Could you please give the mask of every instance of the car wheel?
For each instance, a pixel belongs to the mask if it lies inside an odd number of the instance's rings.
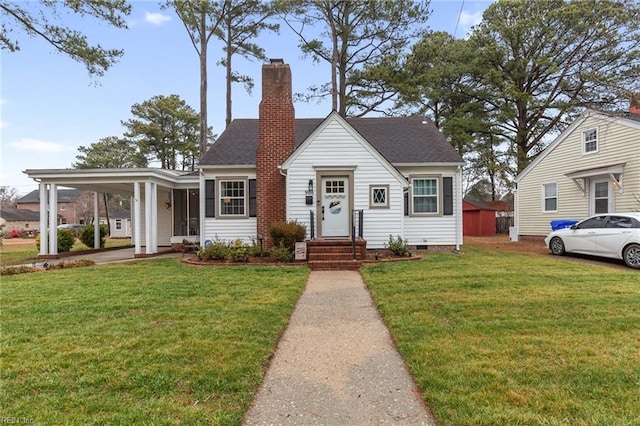
[[[634,244],[636,243],[628,245],[623,252],[623,257],[625,264],[629,267],[636,269],[640,269],[640,244]]]
[[[565,249],[564,244],[561,238],[559,237],[553,237],[549,243],[549,247],[552,253],[559,256],[565,254]]]

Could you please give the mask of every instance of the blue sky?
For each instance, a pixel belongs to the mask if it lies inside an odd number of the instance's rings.
[[[88,146],[104,137],[123,135],[124,129],[120,122],[131,118],[130,107],[158,95],[177,94],[197,111],[199,104],[199,69],[197,55],[182,24],[173,12],[161,9],[158,3],[139,1],[133,3],[133,10],[128,19],[128,30],[118,30],[93,20],[82,20],[72,15],[62,16],[63,21],[87,34],[92,42],[100,43],[105,48],[124,48],[124,56],[101,78],[91,78],[82,65],[54,51],[49,45],[40,39],[24,37],[20,38],[21,51],[13,53],[2,50],[0,54],[0,102],[1,158],[0,185],[15,188],[21,196],[37,188],[37,184],[21,172],[27,169],[71,168],[81,145]],[[302,57],[293,34],[283,25],[279,35],[264,33],[257,42],[265,48],[268,58],[282,58],[291,66],[294,92],[301,92],[311,85],[328,81],[328,67],[323,64],[315,64]],[[463,38],[473,24],[478,23],[483,12],[492,1],[435,0],[431,2],[432,13],[428,22],[430,29],[447,31]],[[224,129],[224,69],[215,64],[223,53],[217,41],[212,40],[209,49],[209,69],[208,122],[219,135]],[[235,59],[239,71],[253,77],[256,86],[250,96],[241,85],[235,85],[233,95],[233,118],[254,118],[258,116],[261,63]],[[295,103],[296,117],[325,117],[330,111],[330,103]]]

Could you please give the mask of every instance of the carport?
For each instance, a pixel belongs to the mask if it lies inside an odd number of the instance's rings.
[[[57,191],[59,187],[72,188],[94,192],[94,218],[99,218],[99,194],[108,193],[130,197],[132,210],[132,242],[134,246],[134,257],[144,257],[157,254],[160,247],[167,247],[185,240],[196,240],[201,233],[199,216],[199,212],[203,210],[199,196],[200,178],[198,172],[187,172],[150,168],[132,168],[128,169],[30,169],[23,172],[39,183],[40,199],[40,257],[58,258],[56,221],[57,207]],[[99,248],[99,230],[96,226],[95,248]]]

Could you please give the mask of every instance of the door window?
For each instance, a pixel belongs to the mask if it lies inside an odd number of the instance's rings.
[[[594,214],[604,213],[608,213],[609,201],[609,183],[605,181],[603,182],[596,182],[594,186]]]

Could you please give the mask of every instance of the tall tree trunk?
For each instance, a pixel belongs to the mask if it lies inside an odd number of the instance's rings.
[[[110,224],[109,215],[108,198],[107,193],[103,193],[103,200],[105,208],[105,212],[107,224],[107,228],[108,232],[107,231],[107,236],[110,236],[111,234]],[[98,219],[98,224],[94,226],[99,226],[99,221]]]
[[[232,37],[231,30],[231,26],[229,23],[227,26],[227,35],[226,58],[226,117],[225,122],[227,127],[229,126],[232,120],[232,98],[231,94],[232,88],[232,58],[233,48],[231,43]]]
[[[203,9],[200,13],[200,75],[201,82],[200,87],[200,132],[199,155],[201,159],[204,155],[207,147],[207,135],[208,131],[207,118],[207,52],[206,11]]]

